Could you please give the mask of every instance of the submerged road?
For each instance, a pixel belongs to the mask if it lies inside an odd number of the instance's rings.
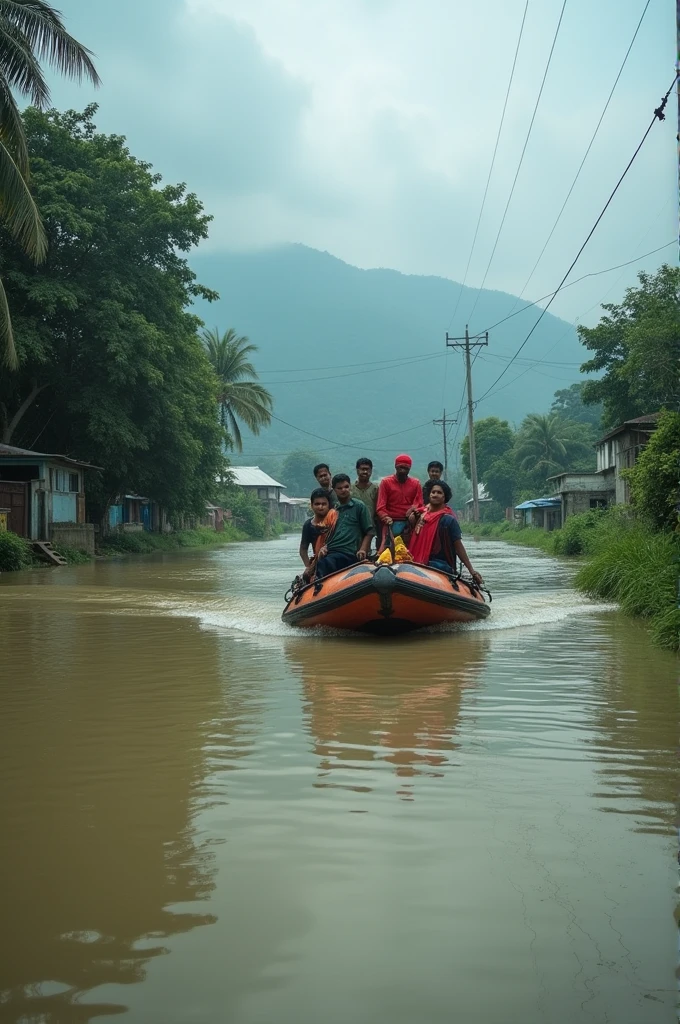
[[[644,629],[610,609],[588,603],[570,587],[571,567],[538,553],[497,543],[469,543],[472,558],[493,591],[492,616],[483,624],[394,640],[297,634],[280,623],[284,591],[298,568],[296,536],[281,541],[0,576],[0,875],[5,883],[0,964],[0,1021],[21,1024],[120,1021],[130,1024],[508,1024],[670,1024],[676,1020],[676,837],[678,702],[675,658],[651,647]]]

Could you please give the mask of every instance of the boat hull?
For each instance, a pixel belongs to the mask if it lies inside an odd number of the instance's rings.
[[[292,626],[303,628],[327,627],[380,634],[397,634],[444,623],[465,623],[488,617],[490,609],[478,588],[430,567],[408,563],[402,563],[390,566],[376,566],[370,563],[360,563],[307,586],[292,596],[282,615],[282,620]]]

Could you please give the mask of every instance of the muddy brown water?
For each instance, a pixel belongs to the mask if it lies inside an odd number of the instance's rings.
[[[0,576],[0,875],[3,887],[0,962],[0,1021],[33,1024],[118,1020],[156,1024],[374,1024],[581,1024],[669,1024],[675,1020],[678,690],[675,658],[651,648],[644,629],[610,609],[587,602],[570,587],[571,567],[535,552],[492,543],[469,545],[494,594],[492,617],[479,626],[394,640],[300,635],[279,623],[283,593],[297,565],[297,537],[275,542]]]

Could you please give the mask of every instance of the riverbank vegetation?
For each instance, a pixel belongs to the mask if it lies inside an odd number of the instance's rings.
[[[680,506],[680,413],[666,412],[660,418],[658,427],[632,469],[626,472],[631,492],[631,504],[593,510],[567,518],[563,528],[549,532],[539,528],[518,526],[507,521],[491,523],[462,523],[464,533],[537,548],[553,555],[582,557],[586,560],[575,576],[575,586],[590,596],[618,603],[625,613],[648,620],[654,642],[671,650],[680,650],[680,608],[678,604],[678,578],[680,571],[680,531],[678,527],[678,510]]]

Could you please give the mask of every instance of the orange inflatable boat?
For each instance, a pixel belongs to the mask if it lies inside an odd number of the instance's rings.
[[[335,628],[379,634],[396,634],[443,623],[466,623],[489,616],[490,608],[481,591],[473,581],[451,576],[436,569],[413,563],[382,565],[362,562],[304,586],[298,579],[286,596],[287,603],[281,619],[292,626],[301,627],[329,626]]]

